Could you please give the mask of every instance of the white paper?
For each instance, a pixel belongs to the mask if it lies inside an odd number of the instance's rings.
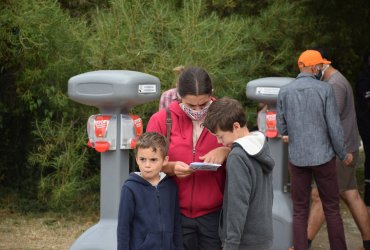
[[[207,170],[216,171],[221,165],[222,164],[217,164],[201,162],[194,162],[190,164],[190,168],[194,169],[195,170]]]

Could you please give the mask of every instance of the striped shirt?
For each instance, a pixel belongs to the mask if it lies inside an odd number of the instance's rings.
[[[177,100],[177,88],[173,88],[168,90],[167,90],[163,92],[160,98],[159,106],[159,110],[163,108],[167,108],[173,101]]]

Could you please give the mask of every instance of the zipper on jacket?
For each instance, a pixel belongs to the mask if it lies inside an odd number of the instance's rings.
[[[160,192],[159,194],[158,186],[156,186],[155,189],[156,189],[156,193],[158,204],[158,209],[159,219],[159,223],[161,230],[161,240],[160,244],[161,248],[159,249],[162,249],[163,241],[163,229],[164,231],[163,227],[161,211]]]
[[[193,179],[192,184],[191,196],[190,211],[191,216],[193,211],[192,207],[193,203],[193,198],[195,183],[195,174],[194,176],[195,172],[192,176]],[[195,162],[196,149],[194,145],[193,147],[193,151],[192,149],[193,157],[193,162]]]

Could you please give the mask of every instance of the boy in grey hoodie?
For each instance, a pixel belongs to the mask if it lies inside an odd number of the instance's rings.
[[[223,247],[223,250],[238,249],[243,250],[258,250],[267,249],[271,247],[273,240],[272,210],[273,198],[272,172],[274,164],[264,135],[260,132],[249,132],[247,127],[245,111],[240,103],[236,100],[228,98],[222,98],[218,100],[213,101],[209,108],[208,113],[203,124],[207,129],[217,137],[219,143],[231,147],[231,151],[227,159],[226,168],[227,176],[224,193],[223,207],[220,220],[219,231]]]

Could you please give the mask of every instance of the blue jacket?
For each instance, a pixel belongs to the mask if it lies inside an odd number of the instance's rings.
[[[181,220],[178,202],[177,191],[177,187],[174,181],[169,176],[165,176],[156,187],[152,185],[141,177],[136,173],[131,173],[129,177],[122,186],[119,210],[117,233],[117,249],[120,250],[155,250],[166,250],[183,249],[181,225]]]

